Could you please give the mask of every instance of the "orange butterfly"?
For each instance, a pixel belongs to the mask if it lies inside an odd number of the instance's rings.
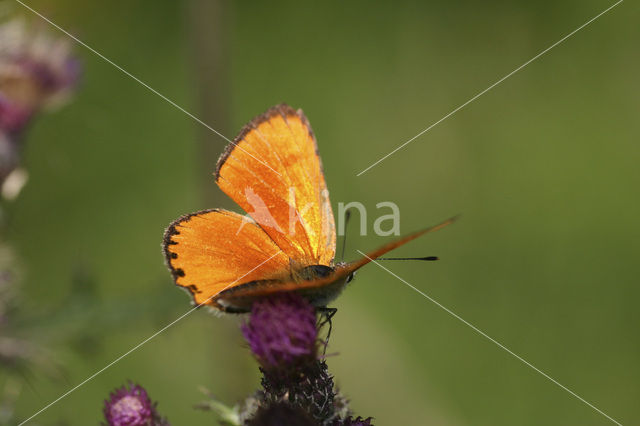
[[[167,263],[177,285],[189,290],[196,304],[206,304],[225,312],[246,313],[255,299],[278,293],[296,291],[308,299],[314,306],[323,307],[337,296],[359,268],[382,255],[422,235],[450,224],[452,219],[401,238],[384,246],[353,263],[334,263],[336,244],[335,224],[313,131],[303,112],[282,104],[270,109],[247,124],[218,160],[215,175],[217,185],[250,216],[219,209],[206,210],[181,217],[172,223],[165,232],[163,246]]]

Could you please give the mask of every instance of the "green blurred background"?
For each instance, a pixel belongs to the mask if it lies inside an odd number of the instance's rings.
[[[398,255],[439,255],[442,260],[434,264],[389,263],[388,268],[626,426],[640,423],[639,261],[640,107],[640,6],[628,0],[362,176],[355,174],[612,4],[606,1],[480,2],[325,2],[321,4],[193,1],[113,1],[30,0],[28,4],[230,138],[246,121],[280,101],[304,109],[316,132],[335,211],[338,202],[359,201],[368,206],[370,235],[378,201],[394,201],[400,208],[403,234],[459,213],[463,216],[456,225],[400,249]],[[50,350],[61,376],[55,380],[33,370],[16,408],[23,420],[190,308],[188,296],[172,285],[159,248],[164,228],[180,214],[217,206],[233,208],[210,177],[224,141],[92,53],[78,46],[86,70],[83,83],[73,104],[38,121],[29,134],[25,161],[31,180],[11,207],[12,225],[8,237],[21,260],[24,275],[22,309],[38,321],[32,338]],[[613,423],[376,266],[370,264],[337,302],[329,366],[357,415],[373,416],[377,425],[604,425]],[[199,309],[34,419],[33,425],[86,425],[100,422],[102,402],[110,390],[130,379],[143,384],[173,425],[214,424],[214,415],[192,409],[204,397],[197,388],[204,385],[225,402],[234,403],[258,387],[258,371],[238,332],[238,317],[217,318]],[[347,258],[388,240],[374,235],[358,236],[353,225]],[[85,330],[81,342],[66,339],[68,329]],[[14,13],[35,17],[15,3]]]

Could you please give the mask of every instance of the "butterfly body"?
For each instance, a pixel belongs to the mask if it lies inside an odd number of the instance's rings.
[[[291,282],[297,283],[308,282],[313,282],[322,278],[327,278],[331,281],[321,286],[311,287],[302,287],[296,291],[308,300],[313,306],[323,307],[337,298],[345,287],[352,279],[354,272],[347,275],[339,274],[336,268],[323,265],[312,265],[301,271],[293,272],[288,279],[280,280],[276,279],[270,280],[261,280],[244,283],[238,286],[231,287],[223,291],[217,296],[216,301],[226,313],[241,313],[248,312],[251,308],[252,303],[263,295],[258,293],[270,290],[278,290],[284,283]]]
[[[300,292],[315,306],[322,307],[337,297],[360,267],[391,250],[421,235],[451,223],[452,219],[392,242],[353,263],[334,263],[336,244],[335,224],[314,134],[303,112],[283,104],[271,108],[247,124],[218,160],[214,176],[219,187],[246,212],[246,216],[220,209],[206,210],[180,217],[166,229],[163,246],[166,262],[177,285],[189,291],[197,305],[207,305],[225,312],[248,312],[254,300],[283,292]]]

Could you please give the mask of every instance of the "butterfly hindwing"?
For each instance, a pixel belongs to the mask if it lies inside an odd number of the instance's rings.
[[[335,225],[322,168],[317,151],[315,137],[308,121],[301,110],[295,110],[286,105],[277,105],[250,122],[221,157],[216,168],[216,181],[220,188],[248,213],[279,247],[296,263],[302,265],[329,265],[334,258],[336,242]]]
[[[228,211],[216,209],[199,212],[185,216],[173,222],[166,231],[163,245],[166,261],[172,272],[176,284],[189,290],[196,304],[205,303],[215,305],[215,296],[223,290],[242,283],[254,280],[277,277],[288,274],[289,266],[289,259],[259,226],[247,217]]]

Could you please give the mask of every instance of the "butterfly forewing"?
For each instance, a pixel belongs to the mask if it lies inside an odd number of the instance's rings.
[[[301,110],[294,110],[284,104],[272,108],[248,124],[219,160],[216,172],[216,180],[220,188],[251,216],[256,222],[295,264],[303,266],[316,264],[329,265],[334,258],[336,242],[335,226],[325,181],[313,131]]]

